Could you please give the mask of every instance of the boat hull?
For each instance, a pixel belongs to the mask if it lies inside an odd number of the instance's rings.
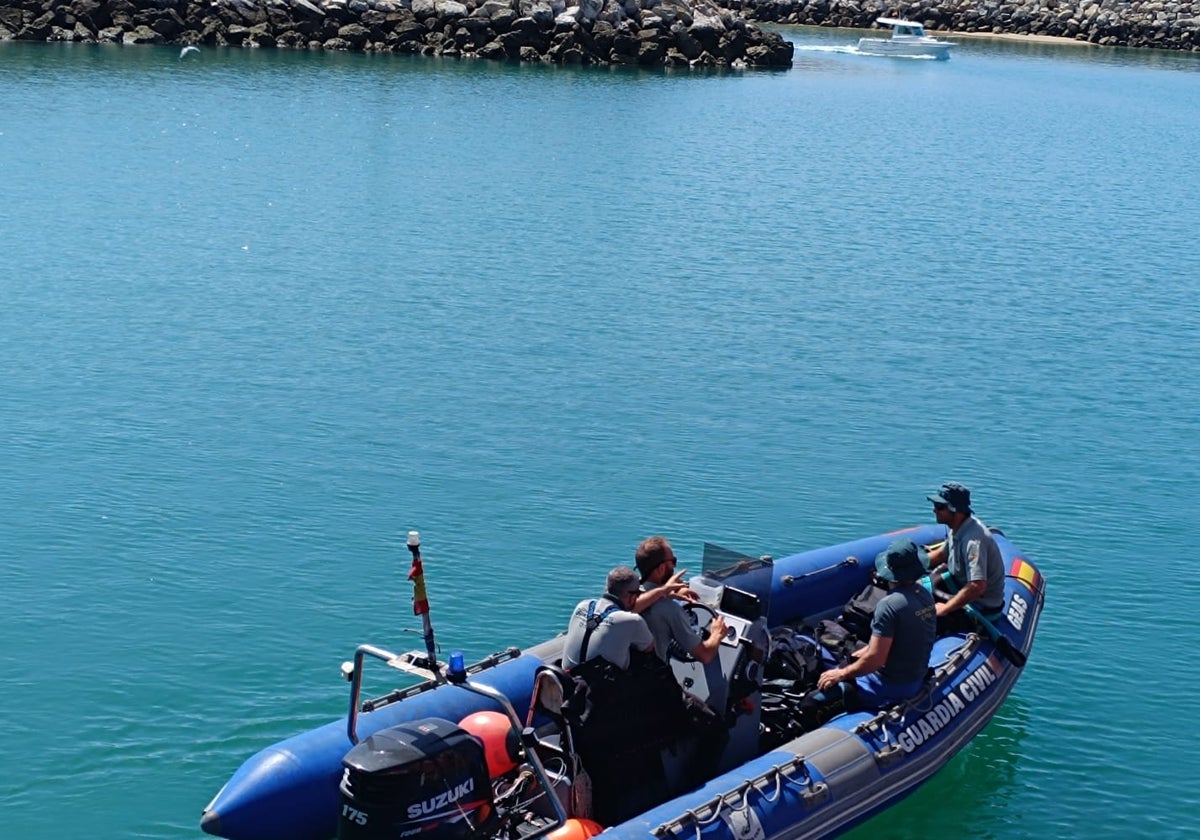
[[[250,758],[238,769],[205,810],[200,826],[208,833],[234,840],[322,840],[336,834],[339,803],[339,782],[342,775],[342,759],[352,747],[345,717],[270,746]],[[357,733],[360,740],[390,726],[434,716],[456,721],[481,710],[500,711],[500,706],[458,687],[447,685],[357,717]],[[476,679],[506,695],[516,708],[528,708],[535,671],[545,661],[536,655],[526,654],[495,667]]]
[[[864,712],[841,716],[817,730],[740,765],[704,785],[609,829],[612,840],[707,836],[705,840],[739,840],[748,828],[737,820],[750,820],[760,827],[762,838],[830,837],[867,818],[915,790],[988,723],[1017,680],[1021,670],[1002,655],[990,639],[973,636],[938,640],[931,663],[953,656],[929,689],[898,717],[881,724],[878,714]],[[342,758],[352,747],[345,717],[267,748],[243,763],[204,811],[203,830],[233,840],[322,840],[336,835]],[[925,544],[945,538],[942,526],[928,526],[880,535],[774,560],[767,625],[810,623],[834,615],[870,579],[875,555],[899,534]],[[1010,541],[996,537],[1008,568],[1005,616],[995,626],[1015,649],[1028,655],[1044,599],[1041,575]],[[357,717],[359,739],[392,725],[431,716],[457,721],[476,711],[499,708],[486,698],[452,685],[442,685]],[[528,650],[470,678],[504,694],[521,715],[528,708],[536,669],[558,655],[561,637]],[[713,818],[702,827],[694,822],[708,806]]]
[[[919,39],[903,40],[899,38],[860,38],[857,48],[859,52],[874,55],[917,58],[930,58],[938,60],[948,60],[953,43],[942,42],[931,39]]]

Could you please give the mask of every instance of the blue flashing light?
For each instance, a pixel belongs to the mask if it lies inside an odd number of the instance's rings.
[[[447,672],[447,679],[451,682],[463,682],[466,678],[466,671],[464,659],[464,655],[462,651],[451,651]]]

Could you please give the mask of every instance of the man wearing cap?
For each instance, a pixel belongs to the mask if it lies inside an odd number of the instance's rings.
[[[870,643],[854,654],[854,661],[845,666],[824,671],[818,679],[818,691],[806,704],[822,705],[837,699],[836,692],[842,688],[847,710],[872,709],[913,696],[921,689],[929,666],[929,658],[935,638],[936,624],[933,596],[918,582],[926,573],[925,553],[909,539],[898,539],[876,557],[876,574],[888,582],[890,592],[877,603],[872,621]],[[848,692],[844,690],[851,682],[855,688]]]
[[[945,543],[929,553],[931,568],[945,562],[946,571],[931,573],[934,589],[945,598],[936,604],[939,634],[973,630],[975,626],[963,608],[970,603],[987,618],[997,617],[1004,608],[1004,564],[1000,550],[984,523],[972,514],[969,489],[958,483],[948,482],[943,484],[937,493],[926,496],[933,506],[936,521],[948,527],[948,536]]]
[[[655,651],[664,662],[668,660],[668,651],[671,641],[704,665],[711,661],[718,655],[720,642],[726,631],[725,620],[718,614],[710,622],[708,638],[702,639],[691,625],[677,597],[687,597],[688,589],[678,581],[683,572],[675,573],[677,561],[669,542],[663,536],[653,536],[643,540],[636,550],[635,559],[645,590],[636,607],[641,611],[653,635]]]
[[[563,668],[569,670],[586,661],[600,656],[623,671],[629,669],[632,650],[650,653],[654,648],[654,638],[642,617],[632,612],[632,608],[641,591],[638,573],[628,566],[618,566],[608,573],[605,594],[599,599],[581,601],[576,607],[570,619],[563,650]]]

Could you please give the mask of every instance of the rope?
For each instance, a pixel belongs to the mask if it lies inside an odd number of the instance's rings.
[[[782,792],[782,787],[783,771],[777,769],[775,773],[775,788],[773,796],[769,796],[764,793],[762,794],[764,802],[769,803],[773,803],[779,800]]]
[[[757,792],[764,802],[772,803],[778,801],[781,796],[784,781],[798,788],[807,788],[811,793],[815,788],[815,782],[808,770],[804,757],[799,756],[775,766],[702,804],[684,812],[680,816],[657,827],[651,833],[657,837],[681,830],[690,822],[694,830],[695,840],[701,840],[702,829],[716,822],[726,810],[733,812],[742,812],[751,808],[750,797],[751,791]],[[759,784],[769,787],[773,780],[774,790],[769,794],[760,789]],[[802,775],[792,776],[790,771],[799,771]],[[740,805],[735,805],[739,794],[741,798]],[[707,811],[707,816],[700,816]]]

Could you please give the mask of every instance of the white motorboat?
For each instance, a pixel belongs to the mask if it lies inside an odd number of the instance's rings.
[[[870,37],[860,38],[857,47],[859,52],[870,54],[907,57],[927,57],[942,60],[948,59],[952,42],[941,41],[926,34],[922,24],[902,19],[881,17],[875,22],[880,25],[892,27],[891,38],[876,38]]]

